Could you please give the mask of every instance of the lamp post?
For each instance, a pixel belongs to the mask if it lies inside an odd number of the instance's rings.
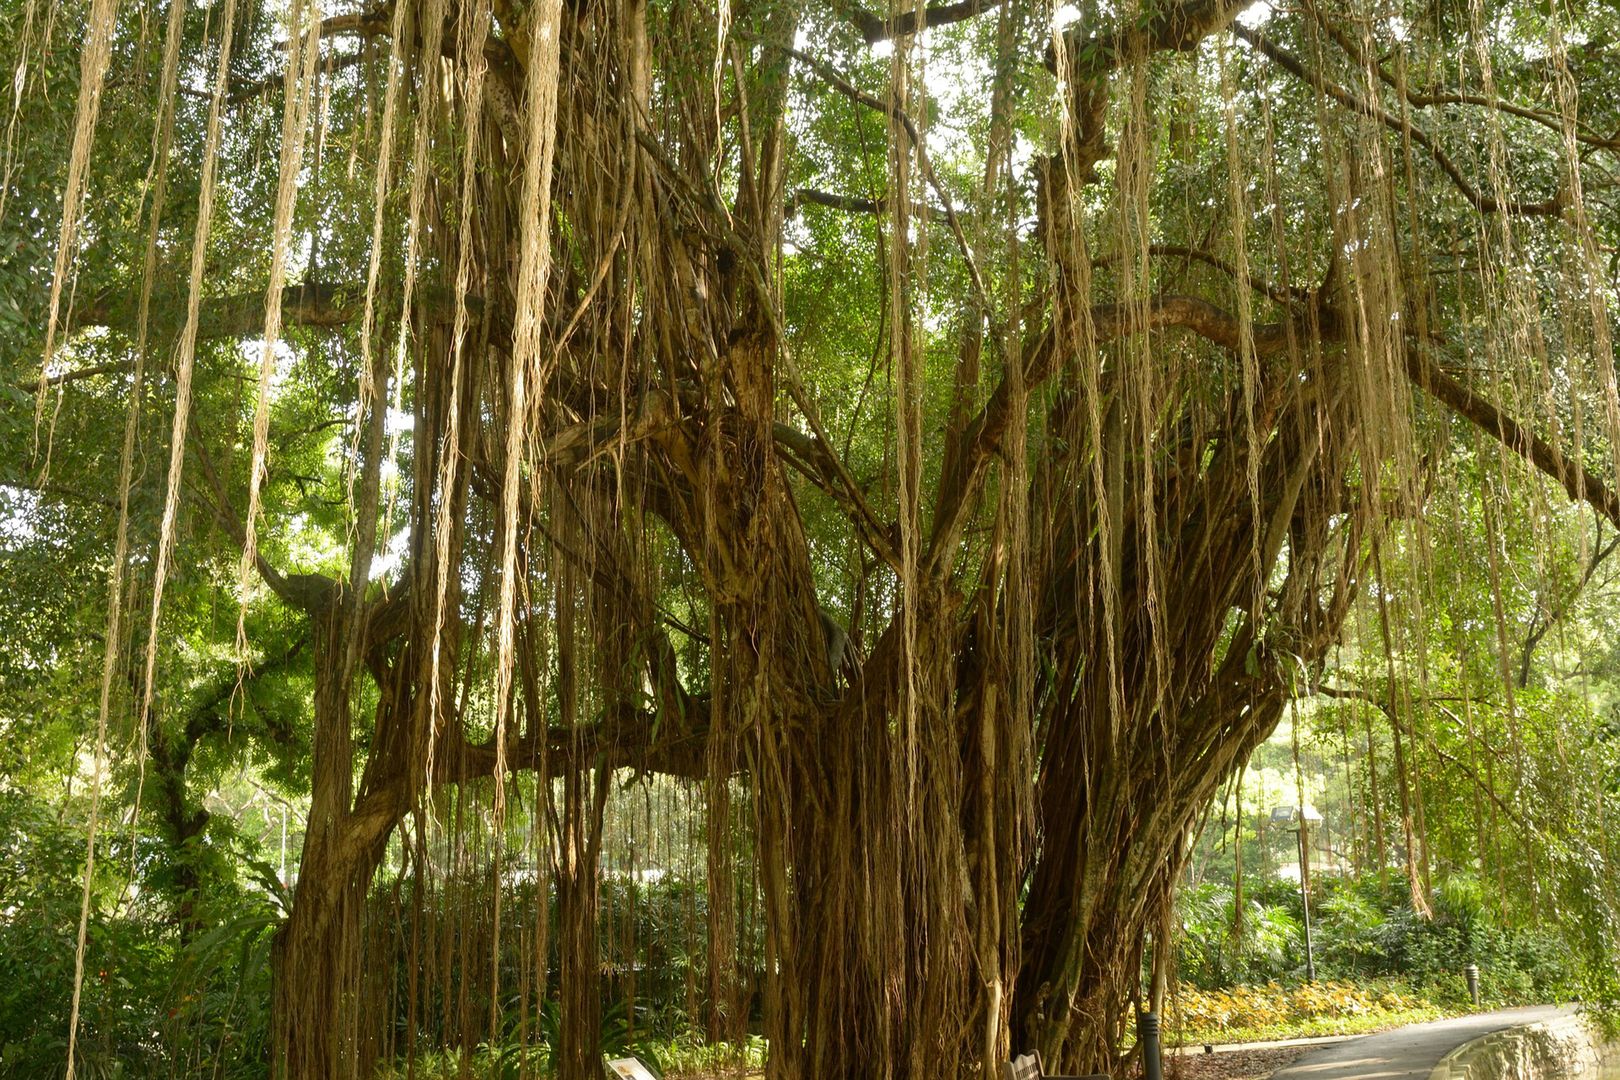
[[[1306,957],[1306,977],[1308,982],[1315,982],[1315,973],[1311,915],[1309,901],[1309,860],[1308,829],[1310,825],[1321,823],[1324,819],[1315,808],[1307,804],[1303,807],[1281,806],[1272,809],[1269,816],[1272,823],[1296,835],[1299,853],[1300,884]]]

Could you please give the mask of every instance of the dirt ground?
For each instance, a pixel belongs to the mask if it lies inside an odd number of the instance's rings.
[[[1221,1051],[1213,1054],[1193,1053],[1180,1054],[1167,1052],[1164,1058],[1165,1080],[1265,1080],[1275,1071],[1286,1066],[1306,1052],[1317,1047],[1310,1045],[1285,1046]],[[743,1080],[762,1080],[763,1073],[748,1074]],[[704,1074],[704,1080],[709,1080],[710,1074]]]
[[[1221,1051],[1213,1054],[1167,1054],[1164,1061],[1165,1080],[1264,1080],[1277,1070],[1286,1066],[1313,1047],[1308,1045],[1289,1046]]]

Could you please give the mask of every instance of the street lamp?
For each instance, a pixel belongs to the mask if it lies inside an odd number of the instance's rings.
[[[1306,976],[1308,982],[1315,982],[1315,973],[1309,893],[1308,826],[1321,823],[1324,819],[1314,807],[1307,804],[1301,808],[1290,805],[1272,808],[1269,817],[1273,825],[1295,833],[1297,839],[1300,859],[1300,883],[1306,956]]]

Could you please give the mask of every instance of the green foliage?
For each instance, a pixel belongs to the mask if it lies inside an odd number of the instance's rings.
[[[1209,991],[1184,983],[1171,996],[1168,1007],[1170,1038],[1175,1043],[1235,1042],[1359,1033],[1435,1019],[1445,1014],[1447,1008],[1403,984],[1386,980],[1371,984],[1328,982],[1286,987],[1272,982]]]
[[[172,968],[169,1051],[190,1069],[239,1080],[254,1080],[265,1075],[269,1055],[271,980],[270,954],[273,935],[281,916],[277,908],[262,902],[251,904],[240,915],[218,914],[212,930],[185,945]]]
[[[1312,911],[1314,958],[1320,980],[1370,984],[1391,980],[1419,989],[1427,1001],[1451,1006],[1467,1004],[1462,968],[1471,961],[1481,968],[1482,997],[1487,1005],[1517,1005],[1578,998],[1586,977],[1579,959],[1570,955],[1558,934],[1546,928],[1497,926],[1477,879],[1461,875],[1443,880],[1434,891],[1432,920],[1415,915],[1404,892],[1379,885],[1376,878],[1360,881],[1317,879]],[[1248,984],[1302,982],[1304,973],[1303,921],[1297,883],[1271,880],[1254,888],[1246,902],[1242,937],[1233,934],[1232,890],[1206,884],[1185,890],[1182,902],[1182,936],[1178,949],[1179,972],[1193,989],[1212,992]]]
[[[1317,966],[1331,979],[1401,979],[1430,996],[1388,1004],[1385,1019],[1459,1003],[1461,963],[1478,962],[1492,1003],[1574,996],[1619,1002],[1615,834],[1594,813],[1620,791],[1620,646],[1614,641],[1612,577],[1594,556],[1609,538],[1576,510],[1514,485],[1449,414],[1421,411],[1437,450],[1424,461],[1424,529],[1390,529],[1361,593],[1390,607],[1391,636],[1371,609],[1327,671],[1288,670],[1290,688],[1305,696],[1314,682],[1364,692],[1368,700],[1307,703],[1301,713],[1303,783],[1331,814],[1323,843],[1360,866],[1358,881],[1318,877],[1313,912]],[[122,318],[72,336],[55,363],[88,374],[48,401],[49,475],[34,453],[33,397],[78,74],[75,34],[25,38],[23,2],[0,2],[0,69],[22,77],[0,234],[0,1075],[49,1076],[62,1071],[84,856],[88,733],[94,729],[128,367],[160,39],[150,10],[120,24],[74,289],[84,309],[102,302]],[[190,488],[180,507],[181,548],[159,626],[158,708],[147,731],[133,731],[129,671],[120,669],[112,720],[116,745],[148,747],[148,761],[125,757],[111,779],[91,898],[81,1050],[85,1075],[264,1075],[274,929],[292,898],[268,860],[278,812],[295,862],[309,777],[312,675],[304,620],[259,593],[249,598],[253,672],[237,690],[235,542]],[[804,202],[790,218],[779,270],[786,334],[841,462],[882,520],[894,518],[892,374],[888,366],[884,218]],[[1031,157],[1052,152],[1059,108],[1041,12],[1013,4],[1016,170],[1002,191],[981,190],[991,95],[917,85],[941,186],[963,215],[988,292],[1037,313],[1025,328],[1033,341],[1055,279],[1040,253]],[[349,532],[358,343],[353,326],[330,333],[289,326],[273,402],[261,550],[283,573],[342,572]],[[762,1047],[709,1047],[695,1037],[707,896],[701,874],[686,871],[650,885],[610,873],[603,878],[604,1050],[643,1046],[673,1074],[758,1058]],[[1181,973],[1202,991],[1302,976],[1304,919],[1294,884],[1270,877],[1281,846],[1256,828],[1253,787],[1225,834],[1206,837],[1198,885],[1182,893]],[[1254,205],[1249,242],[1289,223],[1292,267],[1265,241],[1249,253],[1254,273],[1306,288],[1323,279],[1338,220],[1312,120],[1323,103],[1241,47],[1230,49],[1243,147],[1286,163]],[[324,82],[325,159],[310,159],[294,228],[310,282],[362,282],[370,250],[369,207],[377,77],[388,50],[369,47]],[[1149,125],[1175,113],[1155,166],[1151,241],[1227,248],[1231,191],[1206,54],[1156,62],[1144,77]],[[204,285],[207,299],[261,295],[279,136],[274,96],[233,105],[223,146],[225,189]],[[977,409],[1018,343],[1000,313],[975,308],[953,237],[938,222],[920,226],[931,246],[925,318],[925,487],[946,467],[939,440],[964,339],[979,335],[984,370],[967,403]],[[783,185],[880,200],[889,177],[885,119],[793,65]],[[240,341],[209,338],[200,347],[187,483],[202,491],[202,450],[219,470],[226,507],[244,506],[251,364]],[[870,646],[893,605],[889,579],[857,593],[864,553],[832,498],[793,480],[821,598]],[[142,652],[174,385],[158,362],[144,387],[132,503],[131,652]],[[163,356],[184,310],[177,276],[194,229],[204,101],[182,94],[153,321]],[[1540,101],[1545,12],[1531,5],[1491,5],[1502,26],[1498,92]],[[1616,130],[1611,28],[1577,12],[1572,64],[1588,126]],[[868,93],[884,94],[889,69],[831,9],[810,6],[801,34]],[[934,32],[930,62],[975,88],[995,63],[999,12]],[[1415,915],[1400,879],[1399,786],[1406,780],[1424,805],[1435,918]],[[1468,314],[1491,295],[1458,258],[1422,285],[1465,314],[1444,330],[1458,348],[1486,358],[1497,341]],[[539,1045],[503,1044],[426,1060],[445,1074],[501,1075],[546,1061],[555,1009],[541,1011]],[[698,628],[708,620],[695,561],[672,545],[656,552],[663,610]],[[278,69],[275,5],[247,5],[233,77],[248,81]],[[1164,258],[1143,284],[1233,305],[1232,282],[1203,263]],[[1476,227],[1430,188],[1411,192],[1410,228],[1456,237]],[[451,884],[515,912],[553,920],[551,897],[472,877]],[[1574,272],[1527,229],[1525,275],[1553,296]],[[1439,145],[1477,145],[1483,122],[1462,109],[1423,111]],[[383,309],[395,304],[403,227],[397,191],[385,208]],[[206,80],[211,10],[189,13],[184,51],[188,88]],[[1068,411],[1073,388],[1033,395],[1031,456],[1060,457],[1041,417]],[[1259,751],[1250,782],[1290,799],[1295,765],[1275,744]],[[1563,183],[1557,154],[1515,153],[1515,186],[1545,191]],[[1303,990],[1269,1000],[1281,1014],[1316,1023],[1335,1007]],[[707,682],[711,652],[691,633],[674,643],[690,686]],[[1550,317],[1552,379],[1570,381],[1580,346]],[[978,519],[959,583],[970,582],[1001,537]],[[1108,213],[1092,213],[1083,240],[1103,260],[1117,255]],[[742,969],[763,972],[765,950],[756,918],[735,943]],[[1615,249],[1612,187],[1594,186],[1599,244]],[[1435,8],[1413,37],[1461,34],[1456,6]],[[769,4],[737,12],[750,51],[776,12]],[[1108,62],[1116,42],[1095,36],[1073,58],[1081,69]],[[1504,118],[1516,146],[1545,146],[1554,134]],[[356,753],[367,752],[369,685],[358,693]],[[1028,250],[1017,263],[999,254],[1001,220]],[[1098,262],[1097,300],[1116,295],[1120,270]],[[1249,876],[1241,913],[1228,885],[1241,852]],[[1563,402],[1547,406],[1548,430],[1580,429]],[[452,221],[456,184],[435,182],[435,208]],[[499,958],[503,986],[528,962],[512,945]],[[562,243],[560,279],[593,273]],[[407,940],[414,916],[383,909],[384,881],[373,900]],[[1279,15],[1267,30],[1297,48],[1299,27]],[[1235,379],[1232,357],[1199,352],[1199,363]],[[397,475],[411,484],[414,438],[402,439]],[[1409,731],[1404,775],[1393,760],[1395,724]],[[1387,822],[1380,851],[1367,835],[1374,810]],[[490,521],[476,519],[468,548],[489,542]],[[143,777],[145,802],[134,828],[124,828]],[[49,5],[67,28],[84,5]],[[422,286],[442,285],[443,266],[426,265]],[[1177,395],[1221,395],[1190,382]]]
[[[762,1037],[754,1036],[739,1044],[707,1042],[692,1034],[685,1034],[654,1046],[656,1058],[662,1065],[661,1075],[667,1078],[684,1077],[746,1076],[764,1070],[767,1045]]]
[[[82,828],[62,822],[43,802],[0,788],[0,948],[0,1076],[21,1078],[54,1077],[65,1072],[80,902],[78,882],[83,876],[85,842]],[[96,1077],[140,1077],[157,1073],[165,1057],[159,1039],[173,948],[161,932],[142,922],[106,913],[119,900],[130,852],[104,835],[98,847],[98,871],[93,883],[95,904],[88,924],[78,1054],[81,1075]]]
[[[1177,900],[1183,925],[1178,954],[1180,970],[1194,985],[1209,988],[1267,979],[1293,967],[1293,958],[1302,940],[1300,920],[1282,903],[1267,903],[1253,897],[1245,898],[1242,921],[1234,919],[1234,893],[1229,887],[1207,884],[1184,889]]]
[[[263,892],[252,888],[216,888],[197,898],[197,921],[209,929],[189,939],[158,910],[142,905],[128,879],[132,855],[117,819],[101,822],[89,920],[78,1046],[79,1075],[94,1077],[140,1077],[195,1070],[234,1080],[266,1076],[269,996],[269,940],[281,913]],[[62,820],[47,805],[28,795],[0,788],[0,951],[0,1077],[52,1077],[64,1073],[85,848],[84,821]],[[153,862],[161,849],[143,838],[134,857],[136,864]]]

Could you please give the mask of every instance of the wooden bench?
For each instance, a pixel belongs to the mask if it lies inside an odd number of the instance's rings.
[[[1089,1074],[1082,1076],[1051,1074],[1045,1072],[1039,1054],[1036,1052],[1019,1056],[1003,1064],[1001,1080],[1111,1080],[1109,1074]]]

